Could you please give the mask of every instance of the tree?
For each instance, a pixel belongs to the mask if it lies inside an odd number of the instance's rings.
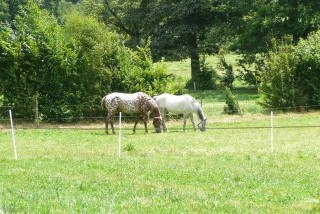
[[[142,33],[145,29],[145,25],[147,21],[146,17],[149,12],[148,8],[150,4],[152,5],[157,3],[147,0],[132,1],[118,0],[114,0],[112,1],[108,0],[104,0],[105,12],[104,17],[104,21],[108,24],[112,24],[117,31],[130,37],[126,40],[126,45],[131,48],[136,48],[136,46],[144,46],[143,39],[146,43],[148,36],[143,37]]]
[[[174,90],[174,76],[166,74],[166,68],[160,64],[154,65],[151,57],[149,45],[145,48],[139,48],[135,51],[123,46],[121,38],[117,33],[108,30],[105,25],[92,16],[87,16],[76,12],[72,12],[65,16],[63,26],[46,10],[42,9],[32,1],[20,8],[12,23],[13,27],[7,25],[0,29],[0,60],[1,66],[0,79],[1,83],[0,87],[1,103],[3,99],[5,104],[15,107],[15,116],[25,118],[33,118],[36,98],[39,102],[39,110],[43,120],[66,121],[78,119],[83,117],[94,116],[100,112],[100,101],[103,96],[111,91],[125,91],[129,92],[144,91],[152,93],[156,91],[160,93],[167,89]]]
[[[6,24],[4,23],[7,22],[9,18],[9,6],[7,2],[5,1],[0,1],[0,25]]]
[[[36,97],[43,99],[47,98],[49,100],[53,98],[47,94],[57,97],[63,94],[63,83],[67,78],[63,76],[68,68],[70,60],[73,56],[63,37],[61,27],[57,25],[56,21],[44,11],[40,10],[38,6],[32,2],[28,2],[16,14],[12,23],[13,27],[8,26],[0,33],[1,41],[0,46],[1,56],[0,60],[5,65],[0,76],[1,82],[0,91],[4,94],[7,105],[17,106],[16,112],[16,116],[26,117],[32,117]]]
[[[203,42],[206,34],[214,21],[216,11],[213,10],[213,6],[211,0],[181,0],[177,1],[165,0],[158,1],[142,0],[128,3],[128,1],[109,1],[105,0],[105,4],[107,9],[107,13],[108,21],[112,23],[120,32],[125,33],[131,37],[128,43],[133,47],[144,44],[151,37],[151,47],[152,55],[155,61],[161,60],[164,56],[166,60],[179,60],[191,57],[191,75],[194,79],[200,71],[200,54],[207,50],[206,48],[200,48]]]
[[[234,46],[234,48],[238,48],[243,53],[247,53],[251,54],[258,53],[267,52],[269,47],[270,47],[272,38],[280,39],[286,35],[292,35],[294,44],[298,42],[300,38],[305,38],[311,32],[317,29],[320,23],[320,12],[318,9],[320,6],[320,2],[315,0],[307,1],[299,1],[281,0],[277,1],[255,0],[251,0],[251,2],[246,5],[242,5],[242,7],[235,7],[239,12],[235,13],[235,19],[241,19],[245,21],[241,22],[239,21],[234,23],[242,23],[238,32],[238,37]]]
[[[200,47],[201,42],[204,41],[206,34],[214,19],[214,13],[211,1],[203,0],[184,0],[176,1],[164,0],[159,2],[154,9],[153,9],[148,17],[148,33],[152,38],[152,44],[153,56],[157,59],[164,57],[169,60],[178,60],[190,57],[191,61],[191,77],[193,80],[200,71],[200,54],[202,50]]]

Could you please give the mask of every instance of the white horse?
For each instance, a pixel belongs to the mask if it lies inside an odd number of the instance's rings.
[[[191,120],[194,130],[196,130],[193,117],[193,113],[197,111],[198,120],[200,121],[198,125],[198,126],[201,131],[205,131],[206,129],[206,119],[200,104],[192,96],[188,95],[187,94],[178,96],[179,95],[173,95],[165,93],[158,96],[153,97],[157,104],[161,113],[163,130],[168,131],[164,122],[165,116],[166,111],[177,114],[183,114],[184,120],[183,131],[185,131],[187,117],[189,116]]]

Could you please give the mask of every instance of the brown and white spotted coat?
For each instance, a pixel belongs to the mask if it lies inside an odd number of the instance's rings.
[[[107,110],[108,114],[105,124],[106,124],[106,132],[108,135],[108,124],[110,123],[113,133],[115,133],[114,126],[113,127],[114,121],[114,115],[119,112],[126,113],[137,113],[143,120],[145,127],[145,131],[148,132],[147,124],[149,117],[149,112],[154,116],[153,120],[153,124],[157,133],[161,133],[161,128],[162,120],[158,106],[152,98],[146,94],[142,92],[138,92],[133,94],[119,93],[115,92],[107,95],[102,98],[101,105],[103,109]],[[137,118],[134,125],[133,130],[134,134],[136,129],[137,123],[139,122],[139,118]]]

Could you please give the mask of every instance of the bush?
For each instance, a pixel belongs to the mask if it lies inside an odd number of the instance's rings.
[[[280,108],[294,106],[297,94],[297,84],[295,81],[295,72],[298,61],[299,60],[296,53],[296,48],[292,44],[292,38],[287,38],[278,45],[274,39],[273,44],[273,50],[269,52],[266,58],[265,63],[264,69],[262,73],[262,81],[261,85],[260,90],[263,94],[263,99],[262,104],[267,107]]]
[[[219,67],[221,71],[222,69],[223,74],[221,78],[221,82],[223,86],[227,87],[232,89],[233,87],[233,83],[235,79],[234,73],[233,71],[233,67],[232,65],[227,63],[225,58],[222,54],[220,57]]]
[[[139,48],[135,51],[124,47],[118,34],[107,30],[106,26],[95,18],[73,12],[65,16],[64,25],[60,25],[57,21],[44,10],[39,9],[36,4],[31,3],[21,9],[21,13],[15,19],[13,28],[5,27],[0,29],[0,61],[1,65],[0,80],[0,94],[3,105],[14,107],[15,117],[34,119],[36,99],[39,103],[39,110],[42,120],[49,121],[72,121],[87,117],[95,117],[101,114],[100,102],[101,98],[112,91],[135,92],[142,91],[151,95],[164,92],[176,93],[183,87],[175,83],[176,79],[175,75],[168,75],[167,70],[163,63],[154,64],[151,57],[149,44],[144,48]]]
[[[229,114],[235,114],[242,115],[240,107],[235,95],[232,93],[231,89],[227,87],[224,92],[226,99],[226,105],[224,107],[224,111],[222,112]]]
[[[284,110],[288,107],[296,107],[300,110],[300,106],[316,106],[320,104],[320,31],[318,31],[309,35],[306,40],[301,39],[295,47],[292,43],[292,38],[288,37],[279,44],[274,39],[273,48],[267,55],[262,75],[262,83],[260,89],[264,95],[263,98],[262,104],[268,107],[279,108]]]
[[[158,63],[153,63],[150,50],[150,44],[149,42],[145,48],[139,47],[137,51],[134,51],[129,49],[122,55],[119,63],[120,71],[120,79],[117,79],[118,83],[120,87],[120,91],[130,92],[134,92],[143,91],[151,96],[165,92],[174,94],[180,92],[183,88],[183,86],[178,84],[176,80],[179,78],[174,75],[167,73],[167,68],[162,61]],[[113,89],[117,89],[114,86]]]
[[[297,88],[296,92],[299,96],[295,100],[296,105],[307,105],[311,106],[320,104],[320,31],[316,31],[318,32],[311,33],[306,40],[300,40],[297,46],[297,57],[299,58],[299,62],[296,67],[295,74],[294,73]]]

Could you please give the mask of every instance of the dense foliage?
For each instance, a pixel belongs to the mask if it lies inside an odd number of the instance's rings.
[[[13,26],[3,24],[0,34],[0,55],[1,69],[0,78],[1,82],[0,91],[4,105],[13,106],[16,117],[33,118],[37,99],[42,119],[47,120],[70,120],[83,117],[94,116],[100,112],[99,104],[102,96],[111,91],[122,91],[129,92],[144,91],[152,94],[166,91],[174,93],[180,90],[174,83],[175,77],[167,74],[166,69],[161,63],[155,65],[152,61],[149,46],[134,51],[123,46],[121,36],[113,32],[106,30],[106,26],[91,16],[84,16],[76,12],[72,12],[65,16],[63,25],[58,24],[57,20],[45,10],[41,10],[36,4],[30,3],[21,8],[14,19]]]
[[[263,104],[270,107],[276,107],[286,109],[289,107],[296,107],[300,110],[306,106],[313,106],[318,107],[320,103],[320,31],[318,31],[309,35],[307,39],[301,39],[296,46],[292,44],[292,37],[279,44],[275,43],[273,49],[268,54],[263,71],[263,74],[261,90],[264,94]]]
[[[242,56],[240,63],[242,79],[259,89],[265,94],[263,104],[272,107],[307,105],[319,105],[318,68],[318,33],[314,33],[307,39],[307,35],[320,27],[319,1],[287,1],[283,0],[267,2],[263,0],[236,1],[222,0],[182,0],[178,1],[162,0],[157,1],[89,0],[13,0],[0,2],[0,104],[14,107],[16,117],[33,118],[36,100],[43,120],[71,120],[77,118],[94,116],[99,113],[99,101],[102,96],[111,91],[122,91],[127,92],[144,91],[152,95],[164,91],[174,93],[181,92],[183,87],[174,75],[169,75],[161,60],[191,59],[191,79],[186,86],[191,88],[195,82],[198,89],[216,89],[217,72],[201,61],[201,56],[218,52],[221,47],[236,51]],[[225,67],[225,74],[222,80],[224,85],[231,87],[235,77],[232,68]],[[286,38],[291,38],[289,44]],[[154,60],[160,62],[155,65]]]

